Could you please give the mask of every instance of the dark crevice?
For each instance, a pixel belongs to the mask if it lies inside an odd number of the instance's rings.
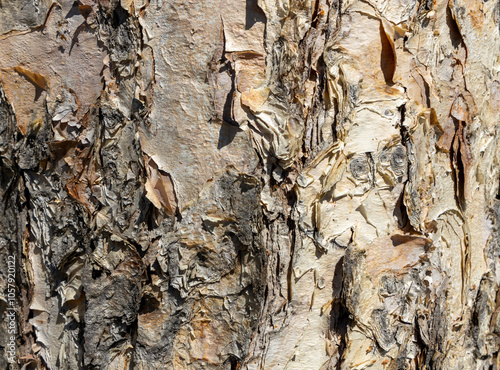
[[[229,358],[230,365],[230,369],[233,370],[237,370],[239,368],[240,364],[240,360],[235,356],[231,354]]]
[[[455,132],[449,154],[450,158],[451,166],[453,177],[455,199],[457,204],[462,210],[465,205],[464,196],[464,183],[465,179],[464,172],[464,167],[461,156],[461,145],[459,137],[461,133],[461,122],[452,117],[455,128]]]
[[[465,44],[462,35],[450,8],[450,6],[448,6],[446,12],[446,23],[449,29],[450,40],[454,48],[457,49],[462,45],[463,47]]]
[[[226,73],[230,76],[231,80],[231,88],[227,96],[226,100],[224,104],[222,115],[222,120],[228,124],[234,126],[239,126],[238,122],[233,119],[232,112],[232,108],[233,96],[236,91],[235,80],[235,71],[232,66],[231,62],[226,58],[225,53],[223,53],[223,57],[220,61],[220,67],[218,73]]]
[[[294,256],[295,250],[296,237],[295,224],[291,218],[287,218],[287,225],[290,231],[291,240],[290,241],[290,259],[287,271],[287,298],[288,302],[291,302],[293,297],[292,290],[293,267]]]
[[[381,67],[384,77],[386,84],[390,86],[394,84],[393,80],[396,67],[396,59],[393,48],[389,39],[387,35],[384,30],[382,23],[380,23],[380,33],[382,50],[381,51]]]
[[[314,10],[311,18],[312,20],[311,27],[315,29],[319,28],[318,27],[319,18],[318,14],[319,8],[319,0],[316,0],[314,4]]]
[[[371,183],[371,188],[374,188],[376,185],[376,167],[375,160],[372,153],[371,152],[367,152],[369,153],[366,153],[367,159],[368,162],[370,167],[372,184]],[[354,161],[350,162],[353,163],[354,163]]]
[[[430,96],[430,89],[429,85],[425,79],[425,78],[422,77],[422,80],[424,85],[425,95],[425,99],[427,108],[429,108],[431,107]]]
[[[399,228],[402,229],[409,225],[409,221],[408,214],[406,206],[404,202],[404,189],[401,193],[400,197],[399,197],[394,210],[394,215],[397,219]]]
[[[466,205],[465,198],[465,168],[464,164],[462,160],[461,145],[463,145],[459,142],[455,160],[457,173],[457,183],[458,197],[462,210],[464,210]]]
[[[122,7],[120,3],[118,2],[113,10],[112,14],[111,23],[112,27],[116,29],[127,21],[129,17],[129,13],[123,8]]]
[[[408,228],[415,231],[409,221],[409,217],[407,208],[404,201],[404,197],[409,176],[410,176],[411,164],[409,153],[411,148],[409,136],[407,128],[404,124],[406,116],[406,104],[403,104],[398,108],[400,113],[400,122],[399,126],[401,139],[401,143],[406,149],[406,157],[407,159],[406,164],[406,179],[403,190],[397,202],[395,207],[394,214],[398,220],[398,226],[402,229]]]
[[[344,256],[339,261],[336,268],[335,275],[339,267],[342,275],[341,283],[341,287],[334,287],[334,294],[337,293],[338,298],[334,298],[330,315],[330,331],[337,334],[339,336],[340,340],[338,344],[338,355],[337,370],[343,369],[343,356],[347,347],[348,337],[347,339],[348,328],[352,326],[353,323],[349,312],[345,304],[344,289],[343,283],[344,279]]]
[[[264,12],[259,6],[257,0],[246,0],[245,13],[245,30],[249,30],[257,23],[266,23],[266,17]]]

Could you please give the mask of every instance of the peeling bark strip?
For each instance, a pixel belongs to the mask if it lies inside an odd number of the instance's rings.
[[[314,0],[218,0],[180,1],[145,0],[0,1],[0,313],[0,369],[500,369],[500,6],[498,1],[476,0]]]

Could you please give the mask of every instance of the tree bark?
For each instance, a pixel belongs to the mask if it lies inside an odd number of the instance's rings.
[[[0,313],[0,368],[21,369],[499,369],[500,329],[500,2],[492,0],[197,0],[131,0],[27,1],[0,1]]]

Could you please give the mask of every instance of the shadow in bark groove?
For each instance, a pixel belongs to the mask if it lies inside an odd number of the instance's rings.
[[[266,22],[266,17],[263,11],[258,5],[257,0],[246,0],[246,6],[245,10],[246,12],[245,27],[245,31],[251,29],[255,24],[259,22],[264,23]]]

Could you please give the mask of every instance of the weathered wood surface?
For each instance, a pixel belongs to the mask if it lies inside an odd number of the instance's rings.
[[[500,2],[493,0],[198,0],[0,1],[0,310],[0,368],[59,369],[499,369],[500,328]],[[16,364],[8,362],[8,255],[16,258]]]

